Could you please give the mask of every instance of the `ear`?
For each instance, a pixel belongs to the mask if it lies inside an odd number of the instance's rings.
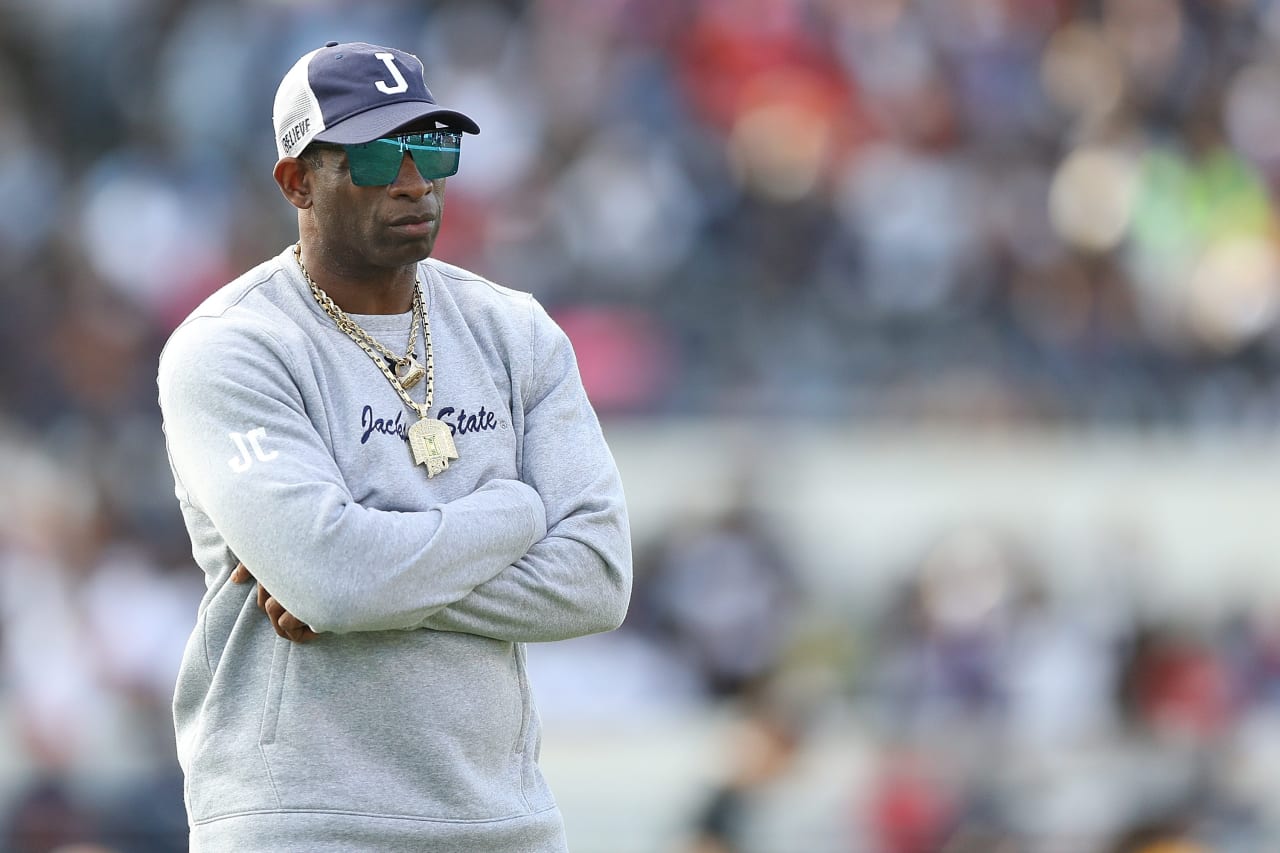
[[[307,162],[295,157],[286,157],[279,160],[274,167],[273,176],[280,190],[288,202],[300,210],[309,209],[312,205],[312,180],[314,175]]]

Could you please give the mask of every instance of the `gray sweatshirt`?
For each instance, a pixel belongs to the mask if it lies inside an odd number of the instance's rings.
[[[560,814],[538,768],[539,724],[525,671],[523,643],[558,640],[614,629],[624,618],[631,587],[630,535],[619,474],[583,389],[569,340],[533,298],[432,259],[418,265],[433,342],[436,388],[431,415],[450,425],[459,458],[433,479],[413,459],[404,434],[416,419],[371,359],[324,314],[311,295],[289,248],[210,296],[171,336],[159,361],[159,395],[175,489],[207,588],[181,666],[173,707],[193,851],[559,851],[566,847]],[[256,604],[254,586],[228,581],[240,560],[286,609],[321,634],[307,645],[280,639]],[[395,353],[403,353],[411,324],[409,314],[354,318]],[[421,404],[426,381],[409,392]]]

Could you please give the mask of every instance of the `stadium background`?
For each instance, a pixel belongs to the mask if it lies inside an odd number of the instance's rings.
[[[569,332],[620,463],[634,512],[638,581],[629,623],[615,634],[531,650],[531,668],[546,727],[543,762],[563,805],[575,853],[1262,851],[1280,848],[1280,616],[1274,511],[1280,474],[1280,249],[1274,200],[1280,172],[1280,2],[1260,0],[568,0],[439,3],[170,0],[0,0],[0,849],[24,853],[89,841],[120,853],[183,850],[183,819],[167,704],[200,587],[171,491],[155,403],[154,362],[167,332],[204,294],[289,242],[293,217],[271,182],[270,102],[277,81],[297,56],[331,38],[396,44],[423,57],[433,91],[477,117],[485,133],[466,142],[437,255],[539,296]]]

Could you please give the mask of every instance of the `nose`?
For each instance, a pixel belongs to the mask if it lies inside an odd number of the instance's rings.
[[[388,187],[388,191],[394,196],[403,196],[416,200],[432,192],[435,182],[423,178],[409,152],[403,154],[399,172],[396,178]]]

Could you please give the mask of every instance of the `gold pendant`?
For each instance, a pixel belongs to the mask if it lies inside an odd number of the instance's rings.
[[[425,368],[415,359],[410,358],[397,363],[395,373],[402,387],[408,390],[417,384],[426,374]]]
[[[413,454],[415,464],[426,464],[428,477],[433,477],[448,468],[450,459],[458,459],[458,454],[448,425],[436,419],[423,418],[410,426],[408,433],[410,447]]]

